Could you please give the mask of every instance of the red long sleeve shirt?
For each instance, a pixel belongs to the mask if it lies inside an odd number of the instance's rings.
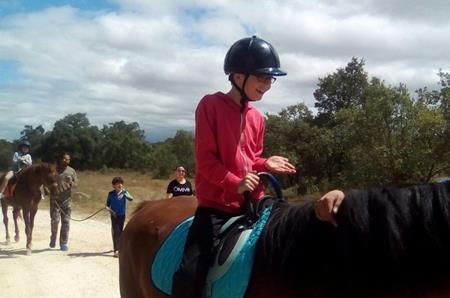
[[[196,113],[195,145],[196,167],[196,195],[200,206],[214,208],[227,212],[237,214],[241,212],[241,206],[243,202],[243,195],[237,194],[238,184],[249,171],[265,171],[265,158],[260,157],[263,149],[264,125],[264,119],[260,113],[248,103],[241,116],[240,106],[224,93],[219,92],[204,97],[197,106]],[[261,186],[251,193],[253,198],[259,198],[264,194]]]

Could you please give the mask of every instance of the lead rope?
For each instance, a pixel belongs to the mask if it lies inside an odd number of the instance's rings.
[[[56,200],[54,201],[56,205],[59,209],[61,213],[68,217],[69,217],[70,220],[81,222],[91,218],[99,213],[104,210],[107,211],[108,211],[115,217],[116,215],[114,211],[110,210],[108,210],[104,207],[103,207],[87,217],[82,219],[77,219],[73,218],[69,215],[63,211],[61,207]]]

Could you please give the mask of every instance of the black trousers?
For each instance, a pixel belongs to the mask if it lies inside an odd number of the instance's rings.
[[[174,275],[173,280],[172,293],[171,297],[180,298],[198,298],[202,297],[202,292],[206,279],[209,268],[212,263],[212,249],[214,239],[218,236],[220,229],[228,219],[236,215],[223,212],[215,209],[198,207],[196,211],[194,219],[189,231],[180,267]]]
[[[111,214],[111,223],[112,225],[111,230],[112,234],[113,246],[114,251],[118,251],[119,247],[119,242],[121,234],[123,230],[125,218],[125,215],[121,215],[113,216]]]

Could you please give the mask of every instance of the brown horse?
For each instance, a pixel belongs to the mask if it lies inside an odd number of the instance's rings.
[[[428,297],[439,298],[450,297],[450,183],[441,183],[399,188],[383,188],[348,192],[337,216],[338,227],[319,221],[314,214],[314,201],[291,204],[281,202],[276,205],[258,243],[252,276],[245,297],[337,297]],[[125,298],[156,297],[168,297],[153,286],[150,269],[155,253],[176,225],[193,214],[196,207],[196,199],[191,197],[178,198],[144,203],[138,207],[122,234],[119,256],[121,297]]]
[[[7,208],[8,205],[13,206],[15,226],[15,240],[18,241],[19,239],[17,223],[17,217],[21,208],[23,212],[23,217],[25,224],[25,231],[27,238],[27,242],[26,246],[27,250],[27,255],[31,255],[32,241],[32,233],[34,225],[34,218],[38,209],[38,205],[42,197],[41,194],[40,187],[43,186],[49,189],[51,193],[57,193],[57,173],[55,164],[42,163],[40,164],[36,164],[22,170],[13,181],[9,181],[5,194],[5,198],[1,200],[4,222],[6,230],[6,242],[9,243],[9,238]],[[4,175],[0,179],[0,183],[4,179]]]

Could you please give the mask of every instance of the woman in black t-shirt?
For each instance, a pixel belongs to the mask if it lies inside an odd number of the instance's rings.
[[[188,196],[193,195],[193,189],[191,183],[185,178],[186,174],[186,170],[182,166],[178,166],[176,170],[176,178],[170,182],[167,188],[167,198],[170,198],[183,195]]]

